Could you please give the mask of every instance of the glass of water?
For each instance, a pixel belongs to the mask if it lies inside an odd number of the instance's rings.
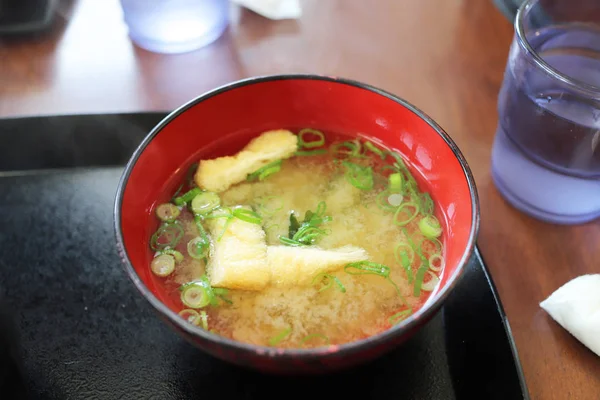
[[[124,18],[129,30],[129,36],[138,46],[154,52],[165,53],[180,53],[195,50],[211,43],[221,36],[228,24],[229,18],[229,0],[121,0]]]
[[[583,223],[600,217],[600,0],[527,0],[520,8],[515,21],[515,33],[498,102],[499,120],[492,153],[492,175],[496,186],[508,202],[522,211],[536,218],[554,223],[569,224]]]

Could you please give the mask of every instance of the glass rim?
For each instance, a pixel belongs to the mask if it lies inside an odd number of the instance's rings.
[[[523,21],[527,13],[533,6],[537,4],[540,0],[526,0],[518,9],[514,22],[514,27],[519,45],[528,53],[529,53],[536,65],[552,77],[578,90],[581,90],[592,93],[595,95],[600,95],[600,87],[574,78],[560,71],[552,66],[543,59],[531,45],[527,39],[525,33]]]

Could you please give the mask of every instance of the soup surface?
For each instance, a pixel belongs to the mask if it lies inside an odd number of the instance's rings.
[[[224,182],[235,173],[226,171],[223,178],[205,184],[221,186],[218,193],[197,185],[199,173],[194,165],[171,203],[158,205],[152,218],[160,217],[161,225],[150,241],[154,256],[151,267],[163,291],[184,319],[216,334],[251,344],[289,348],[305,348],[347,343],[379,333],[402,321],[420,308],[437,285],[444,266],[442,232],[431,197],[419,187],[399,154],[366,141],[302,130],[294,153],[287,158],[269,162],[239,183]],[[231,169],[233,163],[243,161],[241,157],[223,165]]]

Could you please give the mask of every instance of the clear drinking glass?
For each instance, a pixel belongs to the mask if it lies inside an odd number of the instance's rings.
[[[129,36],[138,46],[154,52],[165,53],[179,53],[191,51],[209,44],[221,36],[228,24],[229,18],[229,0],[121,0],[124,18],[129,30]]]
[[[515,33],[498,102],[499,121],[492,153],[492,175],[497,188],[512,205],[531,216],[554,223],[573,224],[589,221],[600,216],[600,0],[528,0],[520,8],[515,21]]]

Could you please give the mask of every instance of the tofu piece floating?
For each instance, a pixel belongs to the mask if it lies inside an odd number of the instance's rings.
[[[260,225],[233,218],[227,223],[227,218],[208,219],[207,225],[212,238],[211,250],[207,267],[207,273],[211,286],[233,289],[250,290],[254,291],[261,290],[269,284],[271,275],[266,257],[267,253],[266,236],[264,231]]]
[[[297,136],[287,130],[271,130],[263,133],[248,143],[240,152],[233,156],[220,157],[215,159],[200,161],[195,176],[195,180],[198,186],[217,193],[225,191],[231,186],[245,180],[247,176],[269,163],[291,157],[297,149]]]
[[[340,269],[348,263],[362,261],[368,259],[368,254],[364,249],[353,246],[345,246],[340,248],[328,250],[312,247],[295,247],[278,245],[278,246],[267,246],[267,260],[271,274],[271,285],[281,287],[301,285],[310,285],[315,276],[321,273],[331,272]]]

